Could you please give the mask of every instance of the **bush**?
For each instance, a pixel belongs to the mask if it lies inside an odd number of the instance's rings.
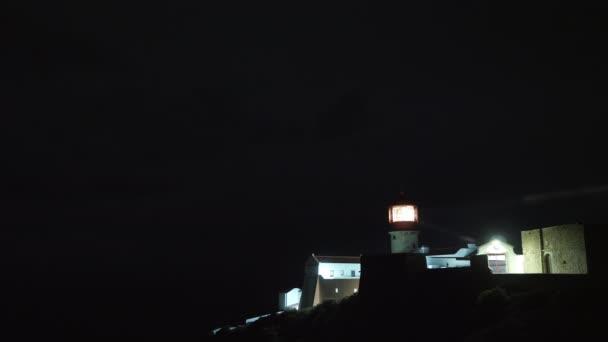
[[[499,287],[494,288],[482,291],[478,296],[476,303],[478,309],[484,311],[500,312],[504,310],[510,301],[510,297],[504,289]]]

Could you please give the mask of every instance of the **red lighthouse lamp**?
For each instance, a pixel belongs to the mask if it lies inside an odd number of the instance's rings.
[[[393,227],[399,229],[413,229],[418,222],[418,210],[417,206],[401,198],[390,206],[388,210],[388,216],[389,224]]]
[[[403,197],[403,193],[401,193],[400,199],[389,206],[388,211],[390,243],[391,247],[391,253],[395,254],[402,253],[417,253],[418,247],[418,238],[419,232],[417,228],[418,220],[418,210],[417,206],[407,201]]]

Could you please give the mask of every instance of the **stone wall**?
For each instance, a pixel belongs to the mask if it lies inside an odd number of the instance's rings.
[[[419,235],[419,231],[411,230],[398,230],[389,232],[390,237],[391,249],[391,253],[395,254],[398,253],[412,253],[417,251],[418,247]]]
[[[543,273],[542,262],[541,244],[540,235],[540,229],[535,229],[521,232],[522,243],[522,247],[524,258],[524,273]]]
[[[587,274],[587,260],[584,235],[584,229],[583,225],[577,224],[572,224],[546,228],[542,229],[544,244],[544,257],[549,264],[544,273],[552,273]]]
[[[569,224],[559,226],[549,227],[525,231],[521,231],[524,260],[524,269],[525,273],[546,273],[569,274],[584,274],[588,273],[587,264],[587,253],[585,245],[584,225],[580,224]]]

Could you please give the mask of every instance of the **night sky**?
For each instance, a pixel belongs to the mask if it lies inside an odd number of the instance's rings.
[[[311,254],[353,255],[388,252],[387,207],[401,191],[420,207],[422,242],[437,246],[459,246],[471,239],[481,243],[498,234],[516,246],[522,229],[575,222],[608,223],[608,172],[604,118],[607,113],[606,12],[604,8],[524,7],[421,1],[398,5],[358,1],[284,2],[171,1],[15,2],[1,6],[1,134],[6,140],[2,148],[1,231],[2,251],[3,315],[18,329],[36,328],[56,336],[130,335],[183,336],[205,335],[209,328],[276,310],[277,292],[302,285],[304,260]]]

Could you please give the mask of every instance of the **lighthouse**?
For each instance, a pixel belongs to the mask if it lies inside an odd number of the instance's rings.
[[[400,198],[395,202],[389,206],[388,211],[389,231],[391,246],[391,254],[402,253],[412,253],[417,252],[419,246],[418,241],[419,231],[417,230],[418,218],[418,210],[417,206],[405,200],[403,193],[402,192]]]

